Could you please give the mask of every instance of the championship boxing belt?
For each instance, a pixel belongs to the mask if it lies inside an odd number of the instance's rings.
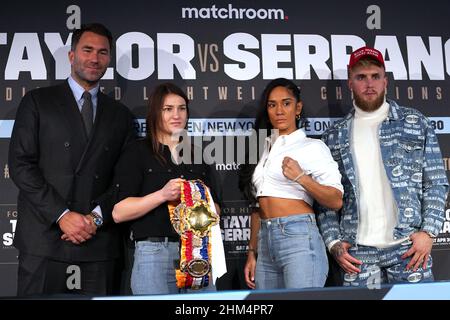
[[[181,202],[176,206],[169,204],[170,219],[174,228],[181,238],[179,269],[176,269],[177,288],[198,289],[208,286],[210,280],[211,264],[211,245],[210,241],[211,227],[219,223],[219,216],[211,208],[210,195],[208,187],[200,180],[187,180],[181,183]]]

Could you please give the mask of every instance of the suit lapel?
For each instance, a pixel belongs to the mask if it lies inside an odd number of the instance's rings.
[[[106,98],[104,94],[99,91],[97,99],[97,106],[95,118],[93,128],[89,137],[87,143],[77,167],[76,171],[80,170],[84,162],[88,160],[88,159],[91,154],[90,150],[97,148],[99,143],[104,140],[102,136],[103,133],[108,132],[108,128],[107,127],[110,122],[108,120],[112,113],[106,105]]]

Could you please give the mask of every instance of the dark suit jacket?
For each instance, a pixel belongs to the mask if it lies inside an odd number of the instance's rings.
[[[135,135],[133,114],[124,106],[99,91],[95,122],[90,137],[86,137],[80,111],[67,81],[60,85],[32,90],[24,96],[19,106],[10,143],[9,162],[11,177],[19,189],[18,204],[18,219],[14,242],[15,247],[21,252],[68,261],[99,261],[112,259],[120,255],[119,246],[120,242],[118,229],[112,220],[111,212],[112,206],[110,193],[115,192],[111,184],[114,167],[121,152]],[[60,239],[62,233],[56,221],[66,208],[87,215],[98,203],[101,207],[104,220],[104,224],[91,239],[80,245],[76,245]]]

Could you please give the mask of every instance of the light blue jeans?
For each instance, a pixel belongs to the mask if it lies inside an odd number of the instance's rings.
[[[298,214],[285,217],[268,219],[261,219],[261,224],[258,239],[258,254],[255,275],[256,289],[299,288],[323,287],[327,278],[328,270],[328,263],[325,246],[317,226],[314,214]]]
[[[208,287],[198,290],[194,290],[178,289],[176,285],[176,279],[175,268],[177,267],[176,262],[180,260],[179,251],[179,242],[160,242],[138,241],[135,248],[133,268],[131,278],[131,287],[133,294],[166,294],[189,293],[216,291],[215,287],[212,283],[212,279],[210,279]]]

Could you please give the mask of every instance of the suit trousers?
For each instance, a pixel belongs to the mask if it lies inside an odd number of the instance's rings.
[[[120,286],[120,265],[117,260],[112,260],[89,262],[74,262],[58,261],[51,258],[32,255],[20,252],[19,256],[18,279],[17,296],[26,297],[37,297],[45,295],[61,295],[66,296],[71,295],[104,296],[118,294]]]

